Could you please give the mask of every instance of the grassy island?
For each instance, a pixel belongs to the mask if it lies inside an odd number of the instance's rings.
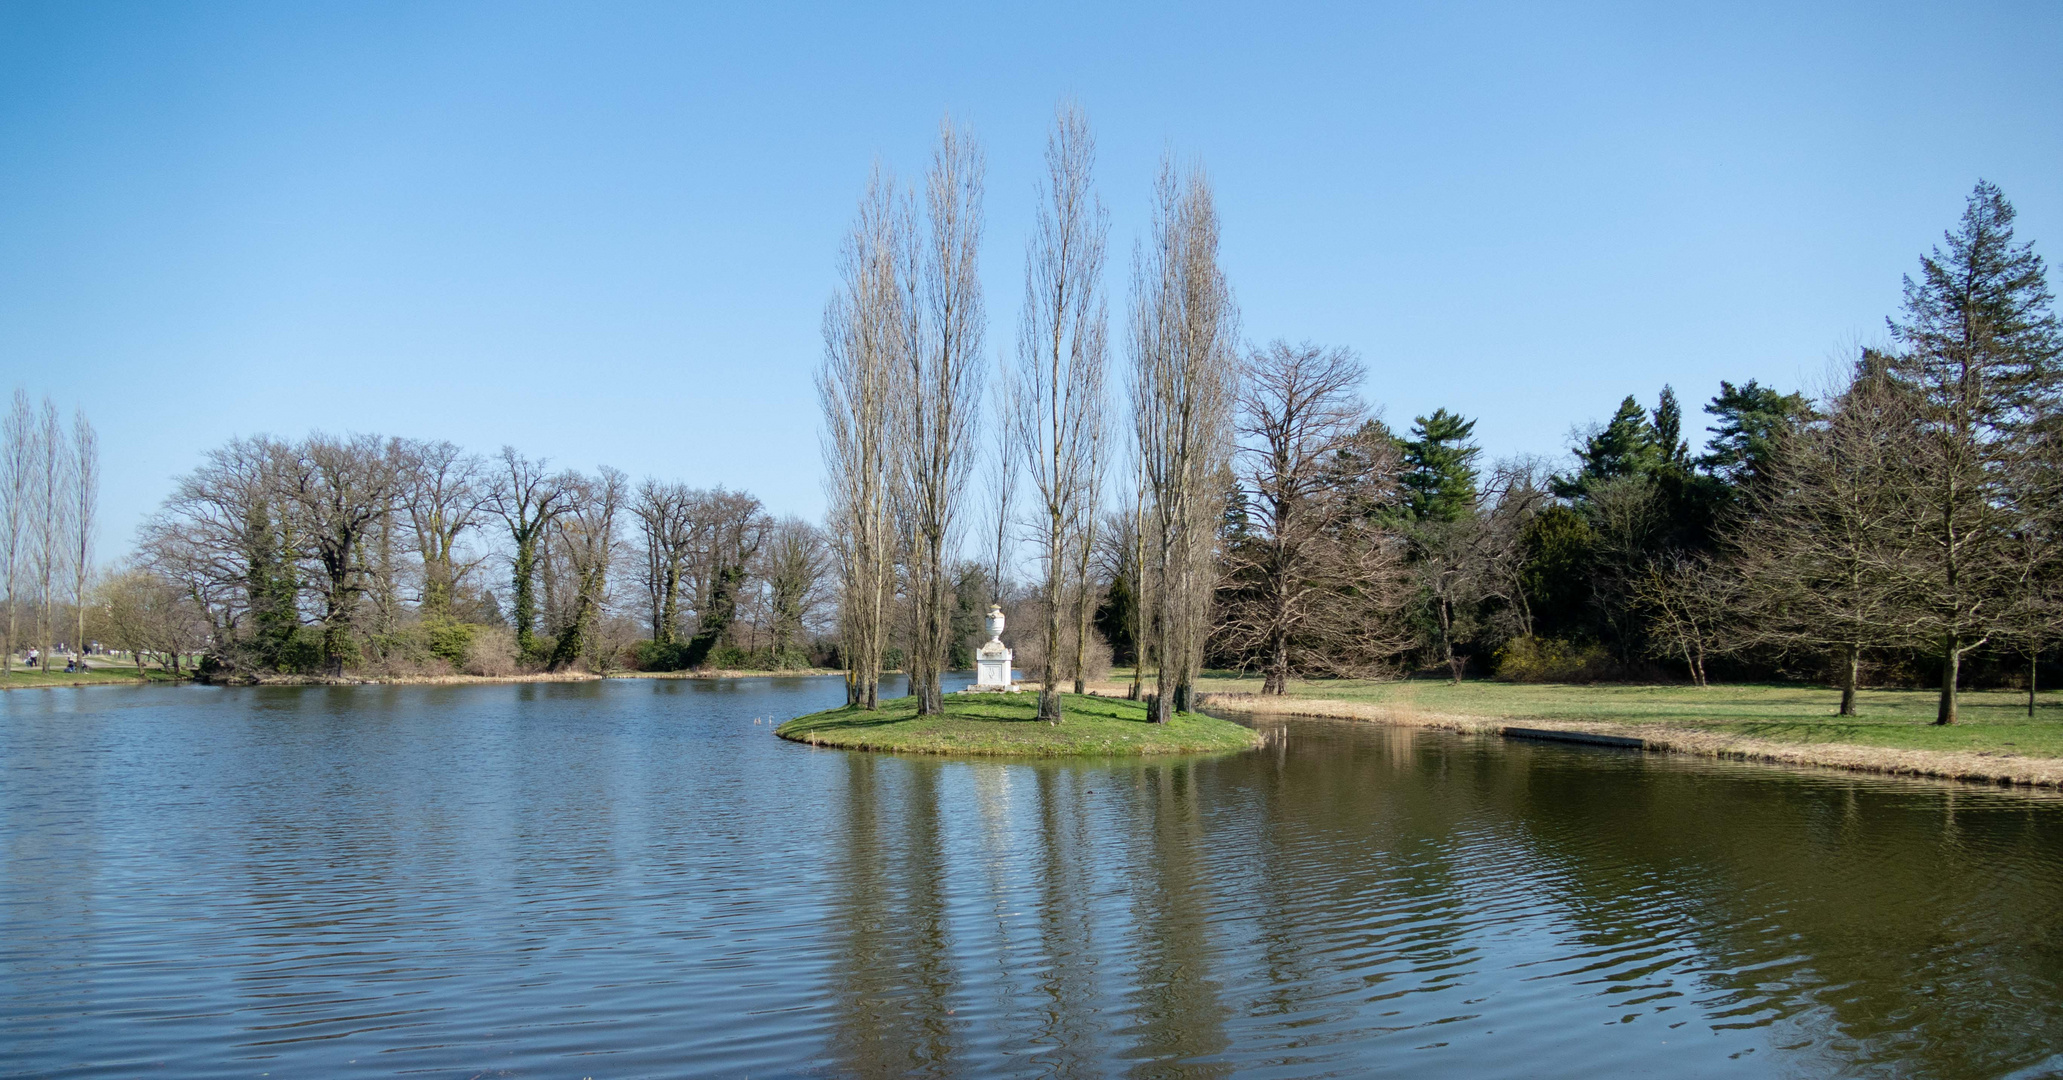
[[[1090,695],[1063,695],[1064,722],[1055,726],[1036,720],[1037,693],[1022,692],[1015,694],[948,694],[943,715],[918,717],[915,698],[888,699],[877,712],[849,706],[799,717],[780,726],[775,733],[783,738],[819,746],[946,755],[1123,756],[1206,753],[1245,749],[1258,744],[1259,734],[1244,726],[1197,713],[1180,713],[1166,726],[1149,723],[1143,703]]]

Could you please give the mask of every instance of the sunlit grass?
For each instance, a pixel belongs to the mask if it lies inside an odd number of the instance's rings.
[[[113,684],[135,684],[148,681],[174,681],[170,673],[154,668],[146,669],[141,672],[131,666],[115,666],[68,673],[59,668],[47,673],[37,670],[28,670],[18,664],[12,671],[0,676],[0,688]]]
[[[884,700],[881,710],[869,712],[849,707],[803,716],[776,729],[783,738],[825,746],[938,754],[1056,756],[1128,756],[1237,750],[1254,745],[1259,737],[1247,727],[1199,714],[1182,713],[1165,726],[1149,723],[1143,703],[1085,695],[1062,695],[1064,721],[1056,726],[1036,720],[1036,694],[949,694],[942,716],[917,717],[915,698]]]
[[[1295,680],[1289,687],[1290,696],[1352,701],[1424,712],[1511,719],[1595,720],[1627,724],[1663,724],[1791,742],[1846,743],[1902,749],[1988,752],[2063,758],[2063,693],[2039,693],[2035,718],[2029,719],[2023,691],[1965,691],[1959,698],[1959,723],[1949,728],[1933,725],[1939,695],[1932,690],[1871,689],[1858,692],[1858,716],[1838,717],[1839,691],[1829,687],[1788,684],[1733,684],[1709,686],[1518,684],[1470,679],[1458,685],[1445,681]],[[1260,679],[1215,673],[1200,680],[1199,689],[1207,693],[1258,693]]]

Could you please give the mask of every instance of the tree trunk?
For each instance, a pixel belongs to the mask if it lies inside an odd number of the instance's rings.
[[[1439,619],[1443,651],[1453,684],[1458,686],[1461,682],[1461,665],[1457,660],[1453,647],[1451,632],[1451,605],[1444,597],[1438,604]]]
[[[1271,631],[1271,642],[1262,691],[1263,696],[1285,696],[1288,670],[1287,647],[1287,634],[1280,626]]]
[[[1065,569],[1064,552],[1060,547],[1064,524],[1058,513],[1050,515],[1047,578],[1045,593],[1044,630],[1044,668],[1038,702],[1037,719],[1058,725],[1064,717],[1057,687],[1060,678],[1062,578]]]
[[[1844,716],[1857,716],[1856,698],[1859,669],[1859,648],[1853,643],[1844,648],[1840,705],[1837,715]]]
[[[2038,654],[2037,650],[2029,649],[2029,673],[2027,707],[2027,714],[2031,720],[2035,715],[2036,705],[2038,662]]]
[[[1952,634],[1947,638],[1943,667],[1942,682],[1936,724],[1944,726],[1956,724],[1958,717],[1957,686],[1961,651],[1959,636]]]

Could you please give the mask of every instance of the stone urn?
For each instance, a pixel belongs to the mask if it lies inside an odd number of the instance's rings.
[[[1001,642],[1000,636],[1005,626],[1005,617],[999,605],[992,605],[985,621],[991,637],[977,652],[977,678],[975,690],[1010,692],[1015,689],[1012,679],[1012,651]]]

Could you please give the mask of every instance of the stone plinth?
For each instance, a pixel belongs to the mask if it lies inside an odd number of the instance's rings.
[[[986,621],[992,638],[977,651],[977,678],[974,689],[982,691],[1014,692],[1012,664],[1013,652],[999,640],[1006,621],[999,606],[992,606]]]

